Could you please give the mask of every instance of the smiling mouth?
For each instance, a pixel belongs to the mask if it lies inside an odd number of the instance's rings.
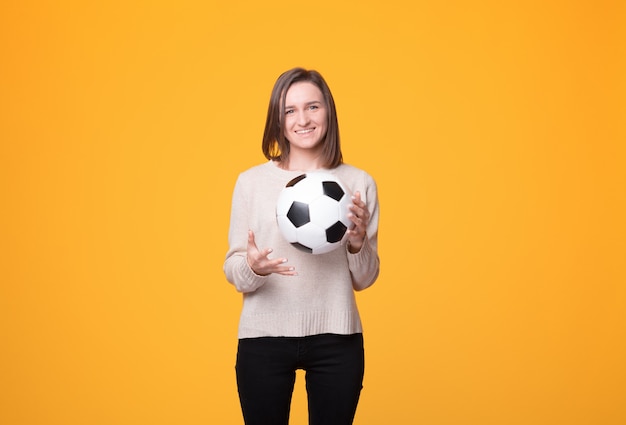
[[[312,128],[314,129],[310,129],[298,130],[294,132],[297,134],[307,134],[314,131],[316,129]]]

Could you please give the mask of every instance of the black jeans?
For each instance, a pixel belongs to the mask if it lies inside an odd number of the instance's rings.
[[[352,425],[362,387],[364,371],[364,354],[362,333],[349,335],[326,334],[303,337],[268,337],[244,339],[239,340],[236,369],[238,389],[243,414],[246,425],[288,425],[291,401],[297,368],[305,370],[310,425]]]

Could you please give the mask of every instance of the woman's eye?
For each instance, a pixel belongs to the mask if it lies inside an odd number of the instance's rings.
[[[308,108],[311,110],[315,110],[319,108],[320,107],[316,105],[312,105]]]
[[[287,110],[285,111],[285,115],[288,115],[293,113],[295,111],[292,109]]]

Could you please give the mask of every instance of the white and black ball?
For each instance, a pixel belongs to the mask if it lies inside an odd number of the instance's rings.
[[[330,252],[342,245],[346,235],[347,230],[353,227],[352,221],[348,218],[349,206],[352,202],[350,193],[344,184],[335,176],[329,172],[316,171],[303,174],[289,181],[280,194],[277,203],[276,213],[279,230],[285,239],[295,247],[303,251],[314,254],[321,254]]]

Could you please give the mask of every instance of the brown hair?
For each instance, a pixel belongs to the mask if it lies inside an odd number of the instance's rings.
[[[267,159],[284,162],[288,159],[290,149],[289,142],[284,135],[284,107],[287,90],[295,83],[302,82],[310,82],[319,88],[322,93],[327,111],[327,131],[323,141],[323,149],[322,153],[326,168],[334,168],[342,164],[343,160],[341,150],[337,115],[333,97],[327,84],[319,72],[302,68],[293,68],[280,75],[273,88],[270,99],[261,149]]]

